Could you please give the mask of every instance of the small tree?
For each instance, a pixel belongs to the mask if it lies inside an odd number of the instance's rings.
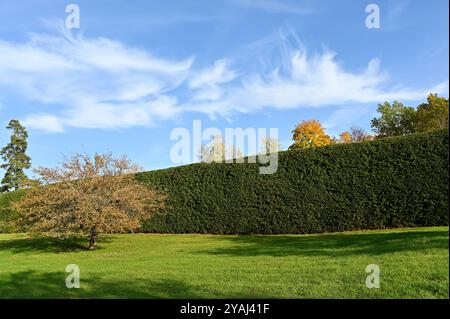
[[[364,128],[358,127],[351,127],[350,132],[352,142],[361,142],[371,140],[374,138],[363,129]]]
[[[339,137],[339,141],[343,143],[351,143],[353,141],[352,138],[351,133],[347,131],[343,131],[345,132],[340,133]]]
[[[380,114],[380,117],[372,119],[371,124],[373,131],[376,133],[377,137],[385,137],[403,135],[414,133],[415,129],[416,111],[413,107],[407,107],[395,100],[392,105],[388,102],[379,105],[377,110]]]
[[[222,136],[223,135],[217,134],[219,135],[214,136],[213,140],[208,144],[202,145],[198,155],[199,160],[204,163],[222,163],[228,160],[235,159],[243,157],[243,153],[234,145],[226,145]]]
[[[202,145],[200,150],[199,153],[199,158],[201,162],[209,163],[218,162],[224,162],[225,158],[225,145],[223,141],[223,139],[221,135],[217,135],[213,138],[212,142],[206,145]]]
[[[136,180],[132,173],[139,171],[139,167],[131,163],[126,156],[116,159],[110,153],[102,155],[98,154],[92,157],[85,154],[78,154],[65,160],[60,168],[39,168],[35,170],[40,177],[43,185],[30,188],[21,201],[15,203],[14,207],[20,214],[19,223],[33,232],[41,232],[52,235],[61,236],[81,235],[89,237],[89,249],[95,249],[99,233],[121,233],[131,231],[139,227],[142,221],[149,218],[156,210],[162,207],[164,197]]]
[[[449,102],[446,98],[437,96],[436,94],[430,94],[427,99],[427,103],[424,103],[418,106],[417,110],[416,125],[416,132],[426,132],[449,127]]]
[[[296,126],[294,130],[292,131],[294,144],[293,143],[288,149],[306,148],[323,146],[332,144],[332,140],[326,133],[320,122],[317,120],[308,120],[302,122]]]
[[[373,140],[373,136],[372,136],[366,132],[363,128],[357,127],[351,127],[350,131],[346,131],[342,132],[339,136],[339,142],[344,143],[354,143],[368,141]]]
[[[0,151],[0,155],[5,163],[0,166],[0,167],[6,171],[4,177],[1,182],[2,186],[1,187],[2,192],[5,192],[18,189],[27,179],[24,169],[29,169],[31,165],[31,158],[26,153],[28,146],[27,140],[28,134],[24,126],[22,126],[18,120],[11,120],[6,128],[12,131],[10,142]]]

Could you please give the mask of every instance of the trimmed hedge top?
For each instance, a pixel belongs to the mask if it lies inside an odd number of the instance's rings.
[[[198,164],[137,174],[138,179],[165,191],[168,196],[167,207],[143,225],[144,232],[236,234],[252,233],[265,234],[333,232],[357,229],[370,229],[392,227],[448,225],[449,151],[448,129],[434,132],[384,139],[368,142],[335,145],[319,148],[279,152],[279,169],[274,175],[259,175],[259,164]]]

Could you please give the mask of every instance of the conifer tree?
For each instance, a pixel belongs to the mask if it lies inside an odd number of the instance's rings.
[[[25,127],[21,125],[18,120],[11,120],[6,128],[12,131],[10,141],[0,152],[0,155],[4,162],[0,167],[5,170],[5,175],[1,182],[1,191],[4,192],[15,190],[20,188],[21,184],[27,181],[27,177],[24,170],[30,168],[31,164],[31,158],[26,153],[28,146],[27,138],[29,137]]]

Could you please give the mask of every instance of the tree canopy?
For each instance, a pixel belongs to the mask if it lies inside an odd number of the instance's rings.
[[[396,136],[410,134],[415,132],[414,128],[416,112],[413,107],[408,107],[398,101],[394,101],[392,105],[387,101],[383,104],[379,104],[377,110],[380,116],[371,120],[371,126],[378,137]]]
[[[379,138],[393,136],[404,135],[414,133],[427,132],[445,128],[449,128],[449,102],[446,98],[430,93],[427,98],[427,102],[421,104],[416,108],[404,106],[401,102],[395,101],[392,105],[388,102],[379,105],[377,109],[381,116],[372,120],[371,125],[373,130]]]
[[[437,94],[430,94],[427,99],[427,103],[424,103],[418,106],[417,110],[416,121],[416,132],[424,132],[436,130],[445,128],[449,128],[449,102],[446,98],[437,96]]]
[[[96,154],[92,157],[85,154],[77,154],[65,160],[60,168],[39,168],[35,170],[40,177],[42,185],[33,187],[27,191],[26,195],[18,202],[14,206],[20,215],[19,224],[30,231],[46,233],[57,236],[65,236],[81,235],[89,237],[89,248],[95,249],[98,233],[121,233],[131,231],[139,227],[142,221],[148,218],[163,205],[164,196],[160,194],[151,188],[136,181],[133,174],[139,171],[138,166],[134,165],[126,156],[117,159],[108,154]]]
[[[328,145],[332,143],[331,137],[327,135],[324,129],[321,124],[318,120],[311,119],[302,122],[298,124],[292,132],[293,134],[293,139],[294,143],[288,149],[306,148],[322,146]]]

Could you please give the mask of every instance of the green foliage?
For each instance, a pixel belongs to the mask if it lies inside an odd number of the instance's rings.
[[[407,107],[396,101],[392,105],[387,102],[379,105],[377,110],[380,114],[379,118],[374,118],[371,122],[372,129],[376,133],[377,137],[387,137],[403,135],[414,133],[428,132],[441,129],[449,128],[449,100],[432,93],[427,97],[427,103],[420,104],[417,108]]]
[[[138,174],[137,179],[156,186],[168,195],[166,208],[160,211],[144,225],[141,231],[171,233],[217,233],[222,234],[255,233],[267,234],[288,233],[309,233],[358,229],[373,229],[390,227],[448,225],[449,151],[448,129],[428,133],[423,133],[359,143],[341,144],[318,148],[279,152],[279,169],[274,175],[260,175],[258,164],[198,164]],[[8,205],[16,192],[0,195],[0,220],[15,219]],[[5,231],[0,221],[0,231]]]
[[[439,97],[435,94],[430,94],[427,99],[427,103],[424,103],[418,106],[417,112],[416,123],[416,132],[426,132],[449,127],[449,100],[443,97]]]
[[[395,100],[392,105],[388,102],[378,105],[377,110],[381,117],[372,119],[371,123],[371,127],[378,137],[386,137],[410,134],[415,132],[414,128],[416,117],[416,110],[411,107],[407,107]]]
[[[14,211],[11,207],[12,207],[12,203],[21,199],[25,191],[23,190],[19,190],[17,191],[0,194],[0,233],[4,233],[17,232],[21,230],[15,225],[15,221],[16,221],[18,217],[18,213]]]
[[[448,225],[449,151],[448,129],[431,133],[425,133],[358,143],[334,145],[327,147],[279,152],[279,169],[274,175],[259,175],[258,164],[198,164],[138,174],[137,178],[164,190],[169,197],[165,210],[161,211],[145,224],[142,230],[149,232],[238,234],[247,233],[273,234],[290,233],[309,233],[410,226]]]
[[[18,120],[11,120],[6,128],[12,131],[10,142],[0,151],[0,155],[5,163],[0,166],[2,169],[6,170],[5,175],[1,182],[2,184],[2,191],[5,192],[18,189],[22,183],[26,182],[27,180],[24,170],[31,168],[31,159],[26,153],[28,146],[27,140],[28,136],[26,129],[22,126]]]

